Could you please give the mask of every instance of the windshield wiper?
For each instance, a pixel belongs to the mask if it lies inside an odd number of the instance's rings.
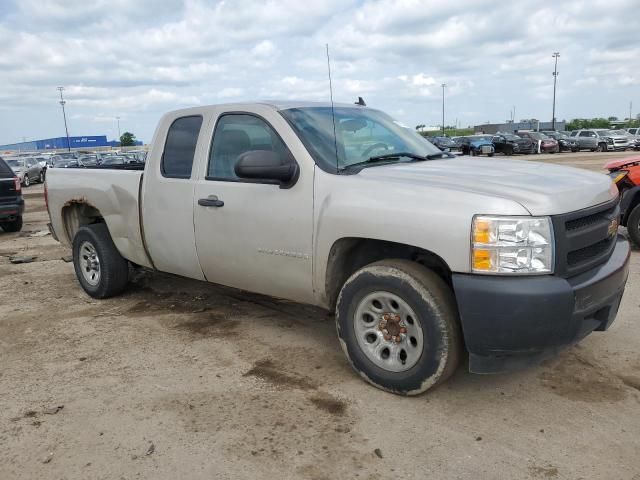
[[[346,166],[340,170],[350,169],[356,167],[364,166],[377,163],[381,163],[385,162],[389,160],[398,159],[402,157],[410,158],[414,161],[424,161],[429,158],[408,152],[395,152],[395,153],[373,156],[363,161],[354,163]]]

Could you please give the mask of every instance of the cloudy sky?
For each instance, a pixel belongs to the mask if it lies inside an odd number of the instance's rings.
[[[630,100],[634,104],[634,117],[640,108],[640,5],[638,0],[525,0],[511,1],[459,0],[305,0],[260,1],[246,0],[0,0],[0,144],[65,135],[56,87],[65,86],[70,135],[106,134],[110,139],[117,136],[116,116],[121,117],[121,127],[148,141],[162,112],[185,106],[273,98],[316,100],[328,100],[325,44],[330,43],[335,101],[354,102],[359,94],[371,105],[386,111],[408,125],[441,123],[441,83],[447,83],[446,123],[466,126],[487,121],[505,121],[514,105],[517,118],[551,119],[553,51],[559,51],[557,119],[628,114]]]

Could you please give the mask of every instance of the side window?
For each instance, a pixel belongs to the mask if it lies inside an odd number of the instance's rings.
[[[581,131],[579,134],[580,137],[588,137],[590,136],[590,132],[585,131]]]
[[[287,147],[270,125],[260,118],[249,114],[226,114],[219,118],[214,131],[210,152],[207,179],[240,180],[235,174],[234,168],[239,156],[243,153],[254,150],[265,150],[277,153],[283,161],[292,157]]]
[[[189,116],[178,118],[173,122],[168,131],[163,155],[161,163],[161,171],[163,176],[173,178],[190,178],[192,169],[195,151],[202,121],[202,116]]]

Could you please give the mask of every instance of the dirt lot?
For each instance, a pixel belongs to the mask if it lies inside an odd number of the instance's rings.
[[[26,189],[26,223],[22,234],[0,234],[0,478],[93,479],[213,479],[297,478],[312,479],[460,478],[479,479],[640,479],[640,252],[633,251],[630,279],[618,319],[608,332],[593,334],[575,347],[543,365],[521,373],[497,376],[474,376],[461,368],[448,384],[417,398],[401,398],[371,388],[352,372],[340,350],[331,315],[318,309],[224,288],[149,273],[139,277],[123,297],[97,302],[84,294],[75,280],[72,264],[60,259],[70,253],[49,237],[29,236],[46,228],[47,215],[40,185]],[[614,154],[542,155],[537,160],[560,162],[595,169]],[[34,263],[12,265],[9,255],[36,255]]]

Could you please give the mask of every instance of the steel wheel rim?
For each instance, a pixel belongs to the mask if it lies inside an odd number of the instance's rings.
[[[423,334],[418,316],[405,300],[394,294],[384,291],[375,291],[364,296],[358,303],[353,320],[354,331],[359,348],[365,356],[378,367],[391,372],[402,372],[414,367],[421,357],[424,344]]]
[[[90,242],[86,241],[81,244],[79,251],[79,266],[84,279],[90,286],[97,286],[100,281],[101,274],[100,261],[95,247]]]

